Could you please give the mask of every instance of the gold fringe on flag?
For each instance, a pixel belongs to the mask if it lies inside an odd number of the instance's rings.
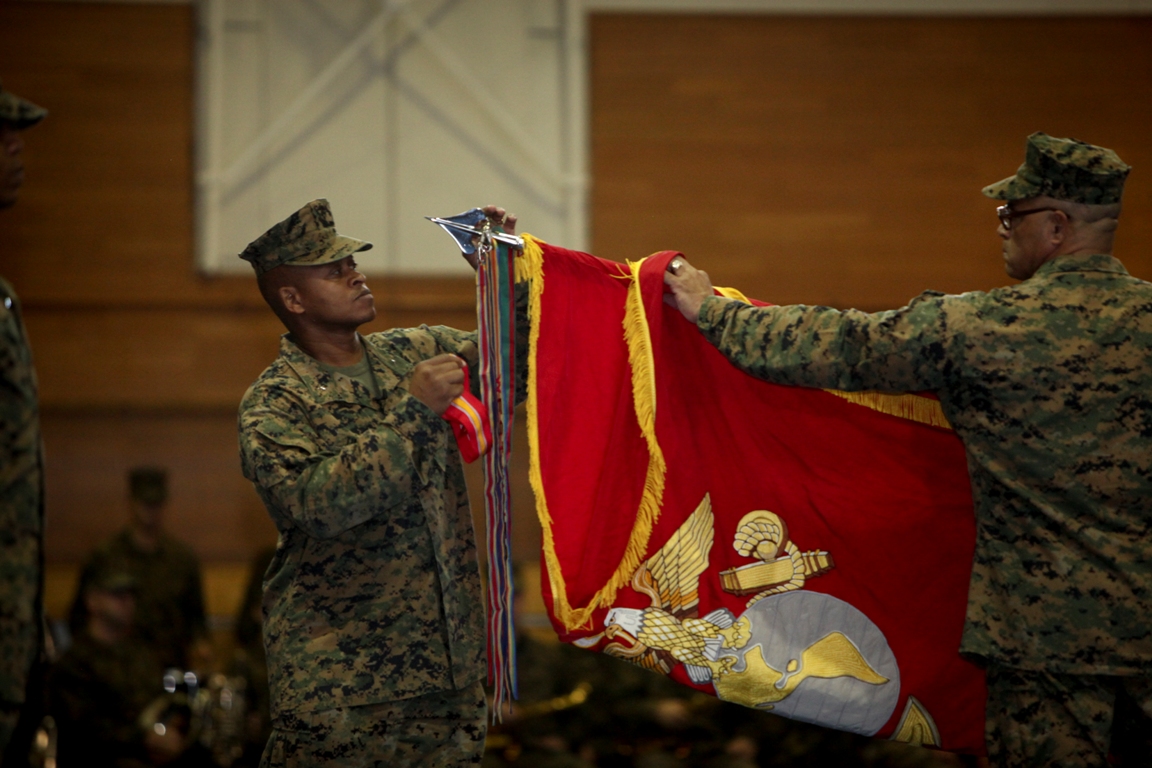
[[[952,426],[945,416],[938,401],[934,399],[912,394],[890,394],[873,391],[847,392],[836,390],[824,390],[854,404],[866,407],[887,414],[950,430]],[[752,304],[739,289],[724,287],[715,287],[716,292],[727,298]]]
[[[541,525],[545,564],[548,572],[555,614],[566,626],[570,626],[572,610],[567,599],[565,583],[555,549],[551,518],[544,489],[540,464],[538,410],[537,354],[541,311],[541,298],[544,290],[543,267],[543,253],[538,240],[529,234],[523,234],[525,245],[523,253],[516,263],[515,277],[518,283],[526,279],[530,281],[529,298],[529,315],[530,321],[527,414],[527,429],[530,455],[529,480],[535,496],[538,519]]]
[[[952,430],[952,426],[943,413],[939,401],[924,396],[909,394],[891,394],[873,391],[849,392],[828,389],[824,391],[853,403],[887,414],[915,421],[935,427]]]
[[[738,289],[728,287],[715,287],[714,290],[722,296],[726,298],[732,299],[749,304],[753,303]]]
[[[643,261],[628,264],[632,274],[626,303],[624,334],[629,351],[634,404],[637,419],[648,448],[649,460],[642,497],[624,554],[612,577],[596,592],[586,606],[574,607],[568,600],[565,579],[557,556],[540,464],[536,366],[541,298],[544,289],[542,250],[537,239],[524,234],[525,251],[517,266],[517,280],[531,279],[529,311],[531,320],[527,414],[530,455],[529,480],[536,497],[537,513],[542,528],[544,557],[552,593],[553,613],[569,631],[590,627],[592,614],[598,609],[612,605],[619,588],[627,584],[646,553],[648,542],[660,511],[666,473],[666,464],[655,434],[656,393],[650,336],[639,283],[639,270]]]
[[[640,283],[642,260],[628,263],[632,276],[627,298],[624,322],[624,336],[629,352],[634,408],[639,426],[648,448],[649,460],[643,491],[636,518],[623,558],[611,582],[597,594],[605,606],[611,604],[619,587],[628,584],[647,552],[648,543],[661,510],[666,474],[666,463],[655,433],[656,403],[655,363]]]

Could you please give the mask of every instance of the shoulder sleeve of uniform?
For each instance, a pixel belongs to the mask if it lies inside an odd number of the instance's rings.
[[[371,344],[386,348],[397,348],[406,351],[410,360],[415,363],[442,354],[455,354],[462,357],[471,364],[476,358],[476,332],[461,331],[450,327],[421,325],[416,327],[391,329],[387,331],[370,334],[367,338]]]
[[[477,340],[478,336],[476,331],[463,331],[446,326],[430,326],[424,325],[418,329],[433,339],[440,353],[448,353],[458,355],[466,360],[470,366],[478,364]]]
[[[464,331],[446,326],[434,326],[422,325],[417,327],[390,330],[371,334],[367,337],[371,343],[392,346],[409,347],[411,361],[415,363],[440,354],[454,354],[462,357],[473,371],[479,371],[478,331]],[[514,291],[516,386],[516,402],[525,401],[527,394],[527,369],[530,332],[529,305],[529,287],[527,283],[518,283]],[[479,376],[473,375],[471,379],[473,394],[479,394]]]
[[[948,313],[942,310],[949,297],[937,292],[925,292],[900,309],[876,313],[799,305],[760,307],[718,297],[707,298],[702,306],[698,326],[704,335],[734,364],[752,375],[775,383],[848,390],[920,391],[940,389],[947,373],[953,345],[948,328]]]

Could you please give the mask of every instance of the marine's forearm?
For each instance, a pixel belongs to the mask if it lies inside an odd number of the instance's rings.
[[[825,312],[836,312],[821,307],[787,306],[757,307],[741,302],[712,296],[702,305],[698,326],[708,340],[737,367],[758,378],[780,384],[843,389],[851,380],[851,362],[845,354],[842,341],[844,330],[839,326],[840,318],[825,316]]]
[[[737,367],[754,376],[773,383],[853,391],[866,390],[907,391],[937,388],[941,382],[934,323],[936,308],[929,302],[918,301],[902,309],[877,314],[802,305],[759,307],[718,297],[709,297],[702,306],[698,326],[707,339]]]
[[[322,453],[314,442],[301,435],[274,435],[253,431],[246,469],[263,488],[277,511],[286,518],[278,523],[292,525],[317,538],[333,538],[410,499],[415,489],[423,485],[434,470],[435,453],[441,446],[448,429],[432,412],[409,395],[401,411],[393,411],[379,428],[358,435],[335,453]]]

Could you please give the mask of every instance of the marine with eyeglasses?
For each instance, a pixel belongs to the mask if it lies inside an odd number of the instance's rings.
[[[677,308],[738,368],[773,383],[846,390],[933,391],[965,447],[974,498],[977,538],[961,652],[985,665],[989,689],[986,735],[992,765],[1107,765],[1115,710],[1121,705],[1152,718],[1152,391],[1152,284],[1131,276],[1112,252],[1128,168],[1113,150],[1037,132],[1027,138],[1025,160],[1014,175],[982,189],[985,196],[1005,202],[997,210],[1006,273],[1021,283],[989,291],[949,295],[928,290],[900,309],[876,313],[803,306],[756,307],[714,295],[708,276],[684,261],[665,277]]]

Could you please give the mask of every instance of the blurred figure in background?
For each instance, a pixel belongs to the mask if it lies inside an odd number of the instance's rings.
[[[79,607],[75,614],[81,623],[70,646],[51,672],[50,687],[53,714],[58,723],[58,766],[120,766],[146,763],[145,731],[138,725],[138,718],[149,702],[162,693],[162,668],[150,649],[135,636],[134,629],[138,582],[126,571],[113,568],[101,568],[89,572],[78,601]]]
[[[136,614],[135,622],[140,639],[152,649],[163,666],[184,669],[203,669],[210,659],[199,562],[191,548],[164,532],[164,514],[168,498],[167,473],[163,468],[139,467],[129,472],[129,499],[130,515],[128,525],[94,551],[82,570],[71,622],[73,633],[81,626],[78,613],[83,607],[80,602],[91,574],[108,570],[117,570],[132,575],[137,585]]]
[[[7,766],[26,764],[29,747],[42,710],[42,675],[45,635],[43,629],[43,460],[38,413],[37,384],[18,299],[12,287],[0,276],[0,575],[0,763]],[[42,120],[47,111],[5,90],[0,83],[0,210],[14,206],[24,179],[22,132]]]

